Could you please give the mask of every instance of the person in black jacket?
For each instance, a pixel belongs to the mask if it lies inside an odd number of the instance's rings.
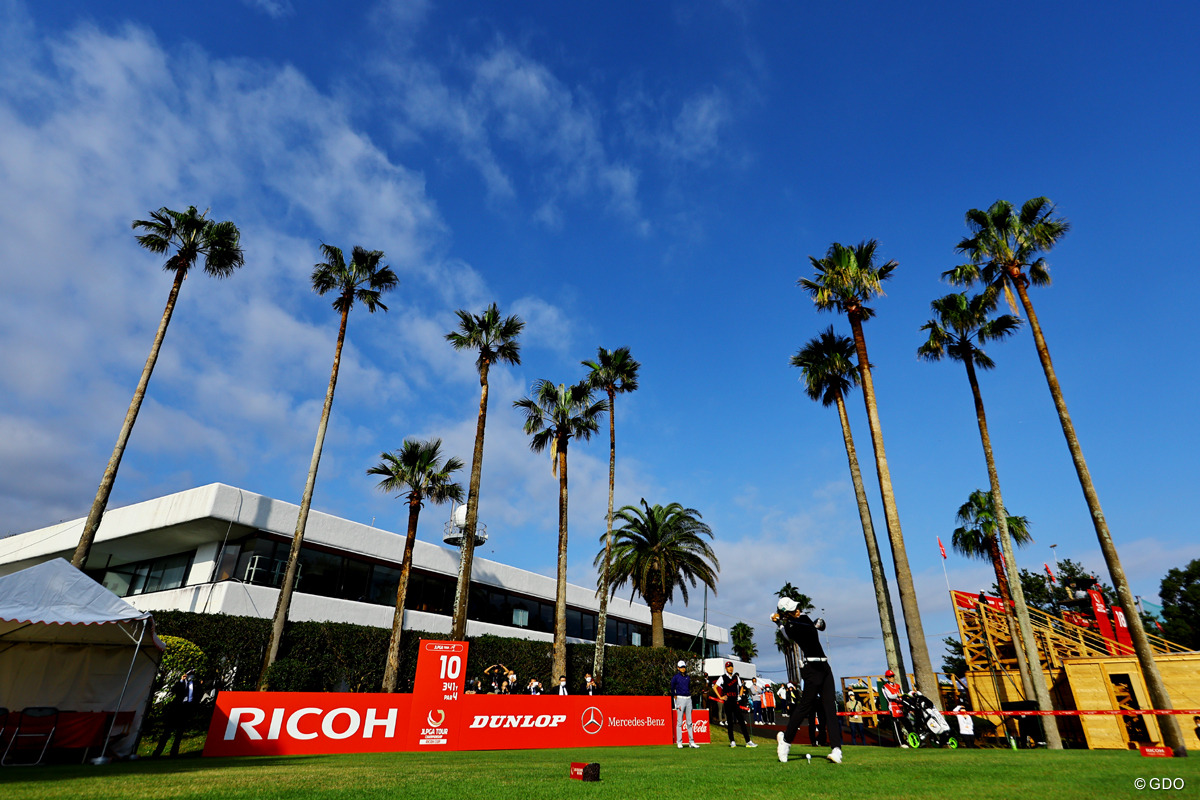
[[[174,737],[170,753],[172,757],[177,756],[181,741],[186,730],[193,720],[202,695],[202,683],[196,679],[194,670],[188,669],[170,689],[170,696],[164,712],[164,725],[161,737],[153,753],[153,757],[160,757],[168,740]]]
[[[820,700],[820,717],[826,724],[827,736],[832,749],[826,759],[837,764],[842,763],[842,734],[836,706],[834,677],[819,639],[818,632],[825,629],[824,619],[814,621],[801,611],[795,600],[785,597],[779,600],[776,613],[771,618],[786,638],[798,645],[800,650],[803,690],[798,707],[791,713],[787,729],[777,735],[777,757],[786,764],[789,751],[802,719],[814,716],[816,704]]]
[[[734,723],[739,726],[745,741],[745,746],[751,748],[757,747],[751,738],[745,715],[739,706],[739,701],[745,690],[744,685],[739,675],[734,670],[732,661],[726,661],[724,673],[718,677],[713,685],[713,696],[721,702],[724,714],[726,727],[731,747],[737,747],[734,738]]]

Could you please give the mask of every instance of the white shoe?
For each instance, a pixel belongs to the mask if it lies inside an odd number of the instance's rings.
[[[682,743],[678,743],[677,746],[678,749],[682,749],[683,748],[683,744]]]
[[[909,749],[909,745],[905,743],[902,742],[900,745],[901,748],[905,749]]]
[[[700,745],[697,744],[693,742],[688,746],[691,748],[699,749]]]
[[[841,748],[834,748],[826,757],[827,760],[838,765],[842,763],[842,753]]]
[[[737,746],[735,741],[731,741],[730,743],[730,747],[732,748],[736,748]]]
[[[778,732],[776,737],[777,741],[777,757],[780,762],[785,763],[788,761],[788,756],[790,749],[790,744],[785,741],[783,732]]]
[[[746,745],[744,745],[748,748],[755,748],[758,746],[755,742],[751,741],[747,741]]]

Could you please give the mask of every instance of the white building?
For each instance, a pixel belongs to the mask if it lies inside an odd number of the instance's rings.
[[[141,610],[178,610],[271,618],[273,612],[299,510],[298,506],[221,484],[212,484],[106,512],[94,542],[85,572]],[[390,628],[405,537],[394,533],[314,511],[309,516],[289,618],[294,621],[335,621]],[[487,634],[551,641],[556,583],[553,578],[476,557],[473,564],[467,636]],[[404,628],[449,633],[458,569],[458,551],[417,540],[407,595]],[[80,519],[0,539],[0,576],[57,557],[71,558],[85,522]],[[650,645],[650,608],[616,597],[609,601],[607,643],[617,645]],[[593,588],[567,585],[567,632],[572,641],[594,641],[599,603]],[[701,653],[702,622],[664,612],[666,645]],[[729,640],[727,629],[707,625],[705,655],[712,655]]]

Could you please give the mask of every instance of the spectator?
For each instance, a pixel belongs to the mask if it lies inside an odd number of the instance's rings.
[[[849,713],[848,719],[850,734],[851,744],[857,743],[865,745],[865,732],[862,713],[864,709],[861,700],[855,691],[847,691],[845,695],[845,710]]]

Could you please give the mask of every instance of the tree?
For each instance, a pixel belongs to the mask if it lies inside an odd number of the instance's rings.
[[[151,219],[134,221],[131,228],[147,232],[136,237],[138,245],[155,254],[164,255],[174,248],[175,252],[164,262],[163,269],[174,275],[172,286],[150,351],[82,532],[71,562],[75,567],[83,570],[107,505],[123,455],[141,406],[184,280],[198,259],[202,259],[204,272],[214,278],[227,278],[244,263],[239,230],[232,222],[209,220],[192,205],[184,213],[163,207],[150,214]]]
[[[759,655],[753,639],[754,629],[746,623],[739,621],[731,627],[730,632],[731,648],[739,660],[750,664]]]
[[[460,309],[456,313],[459,319],[459,328],[444,335],[456,350],[477,351],[476,367],[479,375],[481,391],[467,502],[467,513],[462,539],[459,570],[452,621],[451,639],[464,640],[466,633],[470,581],[478,520],[478,505],[489,388],[488,378],[491,365],[497,363],[520,364],[520,345],[517,339],[526,324],[515,315],[502,318],[494,302],[479,316]]]
[[[895,260],[878,265],[874,262],[878,242],[869,239],[852,248],[833,242],[822,260],[809,256],[816,273],[815,279],[799,279],[798,284],[810,294],[818,310],[845,313],[851,325],[861,386],[871,434],[884,511],[916,684],[940,708],[940,698],[920,616],[916,592],[908,560],[886,456],[868,355],[863,332],[863,323],[873,317],[875,312],[865,303],[882,292],[882,284],[898,268]]]
[[[785,583],[783,587],[775,593],[776,597],[781,599],[785,597],[795,601],[799,604],[799,609],[802,613],[806,613],[814,608],[812,600],[809,596],[801,592],[789,582]]]
[[[854,361],[856,344],[850,338],[836,335],[832,326],[812,339],[791,358],[791,365],[801,369],[806,392],[812,401],[820,400],[824,406],[836,405],[865,540],[883,639],[887,666],[900,676],[902,684],[907,690],[907,682],[887,579],[875,532],[844,401],[847,392],[860,381]]]
[[[966,557],[990,561],[995,571],[999,596],[1007,604],[1011,602],[1012,594],[1005,566],[1006,562],[998,541],[998,524],[993,497],[990,493],[977,489],[970,493],[967,501],[960,506],[954,519],[961,525],[952,532],[952,548]],[[1028,517],[1007,514],[1006,521],[1008,531],[1017,546],[1024,547],[1033,542],[1029,529]]]
[[[972,209],[966,213],[966,223],[972,234],[961,240],[956,249],[970,259],[970,263],[956,267],[944,274],[954,283],[968,285],[978,281],[1003,292],[1015,311],[1014,289],[1028,318],[1036,348],[1104,558],[1122,607],[1135,608],[1135,600],[1113,541],[1052,364],[1047,344],[1027,291],[1029,285],[1044,286],[1050,283],[1048,264],[1040,254],[1050,250],[1069,230],[1069,222],[1055,215],[1055,206],[1045,196],[1027,200],[1018,212],[1009,201],[998,200],[986,210]],[[1156,709],[1169,710],[1174,707],[1154,659],[1154,654],[1139,616],[1131,613],[1128,617],[1131,637],[1150,697]],[[1164,715],[1160,721],[1165,745],[1171,747],[1177,756],[1186,756],[1186,745],[1177,721],[1173,715]]]
[[[443,464],[441,453],[441,439],[422,441],[405,439],[397,452],[381,454],[381,462],[367,471],[368,475],[384,476],[377,487],[382,491],[399,493],[407,489],[408,525],[397,591],[395,609],[383,682],[383,692],[396,692],[399,669],[399,657],[407,588],[411,570],[419,515],[424,499],[439,504],[449,501],[461,502],[463,497],[462,485],[452,482],[452,474],[463,467],[462,461],[455,457],[448,457]]]
[[[620,525],[614,532],[608,578],[612,595],[627,583],[645,600],[651,611],[652,647],[665,647],[662,611],[678,589],[684,604],[688,603],[688,588],[703,584],[715,593],[719,562],[707,540],[714,535],[697,510],[672,503],[666,506],[651,505],[643,498],[640,506],[624,506],[614,515]],[[601,549],[594,561],[595,566],[601,569],[607,549]]]
[[[1002,524],[1018,546],[1026,546],[1033,540],[1028,531],[1028,518],[1006,515],[1004,520],[998,520],[993,495],[976,489],[956,513],[956,520],[962,526],[955,529],[952,535],[952,548],[967,557],[991,561],[996,577],[997,594],[1002,599],[1005,610],[1012,607],[1014,594],[1010,585],[1006,565],[1008,561],[1002,551],[999,534]],[[1013,617],[1006,613],[1025,697],[1038,696],[1031,663],[1040,663],[1036,644],[1031,652],[1024,645],[1017,647],[1017,642],[1022,641],[1020,629]],[[1024,610],[1028,621],[1028,610]]]
[[[514,401],[513,406],[525,412],[523,431],[531,436],[530,447],[536,454],[550,448],[552,471],[559,479],[558,559],[553,648],[553,673],[555,677],[566,675],[566,607],[568,520],[568,444],[571,439],[588,440],[598,429],[598,418],[608,409],[605,400],[595,401],[592,389],[585,381],[570,387],[543,379],[535,382],[530,396]]]
[[[611,556],[615,475],[615,394],[635,391],[638,387],[638,371],[642,365],[631,357],[629,348],[621,347],[611,352],[599,347],[596,361],[583,361],[582,364],[591,370],[587,380],[592,388],[607,392],[610,428],[609,478],[605,560],[600,572],[600,583],[598,591],[600,605],[598,615],[593,671],[595,679],[599,682],[603,681],[608,596],[607,569]]]
[[[1193,649],[1200,649],[1200,559],[1194,559],[1184,567],[1170,569],[1161,582],[1159,595],[1162,602],[1163,630],[1163,638]]]
[[[1111,604],[1116,595],[1110,586],[1105,584],[1086,571],[1084,567],[1070,559],[1063,559],[1052,569],[1056,579],[1051,583],[1049,576],[1045,571],[1020,570],[1020,581],[1028,606],[1055,615],[1059,614],[1063,603],[1071,599],[1067,586],[1072,583],[1091,585],[1100,592],[1106,604]],[[993,584],[992,591],[999,597],[999,587]]]
[[[999,581],[1003,583],[1006,614],[1010,607],[1015,610],[1015,620],[1008,618],[1025,696],[1036,698],[1040,710],[1053,711],[1053,705],[1045,682],[1024,596],[1019,581],[1008,591],[1005,563],[1015,572],[1017,568],[995,460],[976,370],[991,370],[996,364],[980,346],[986,343],[1011,337],[1020,325],[1020,319],[1009,313],[992,318],[999,294],[993,286],[969,299],[965,293],[952,293],[933,301],[930,306],[936,316],[920,329],[930,332],[928,338],[918,349],[918,356],[929,361],[939,361],[945,356],[964,364],[972,394],[989,481],[992,520],[995,524],[990,541],[995,544],[996,555],[1003,554],[1003,559],[992,557]],[[1047,741],[1049,749],[1061,749],[1061,739],[1056,726],[1046,726]]]
[[[942,640],[947,652],[943,653],[941,671],[959,678],[965,678],[967,667],[962,643],[956,638],[947,636]]]
[[[355,303],[361,303],[371,314],[378,310],[387,311],[387,306],[381,302],[381,295],[397,286],[398,278],[391,268],[381,263],[384,256],[382,251],[365,249],[360,246],[353,247],[351,260],[348,265],[340,248],[323,243],[320,250],[326,261],[315,264],[311,276],[312,287],[317,294],[323,296],[330,292],[337,293],[331,307],[341,315],[332,368],[293,538],[275,612],[265,660],[259,680],[259,690],[265,689],[267,672],[276,659],[295,584],[299,558],[336,386],[349,314]]]

